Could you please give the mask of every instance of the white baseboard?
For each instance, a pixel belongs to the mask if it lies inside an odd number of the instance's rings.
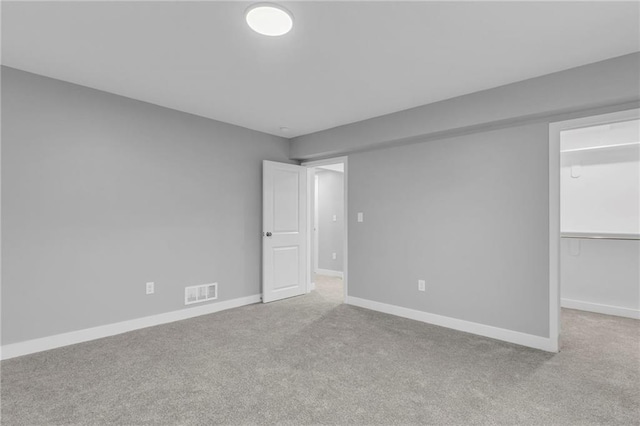
[[[315,282],[311,282],[309,285],[309,287],[308,292],[313,291],[311,290],[315,290],[316,287]]]
[[[548,338],[495,327],[467,321],[411,309],[369,300],[348,296],[347,300],[347,304],[356,306],[427,323],[483,336],[550,352],[558,352],[558,342]]]
[[[246,305],[257,303],[261,302],[261,295],[254,295],[245,297],[184,309],[111,324],[30,340],[1,346],[0,359],[4,360],[20,356],[106,337],[144,328],[168,323],[217,312]]]
[[[592,312],[603,314],[623,317],[635,319],[640,319],[640,310],[615,306],[594,303],[562,298],[561,301],[561,307]]]
[[[343,272],[341,271],[337,271],[325,269],[321,269],[319,268],[315,270],[316,274],[328,276],[343,278]]]

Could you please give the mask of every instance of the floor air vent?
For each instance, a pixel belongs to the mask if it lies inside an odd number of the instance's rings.
[[[217,283],[208,284],[185,287],[185,303],[186,305],[217,299]]]

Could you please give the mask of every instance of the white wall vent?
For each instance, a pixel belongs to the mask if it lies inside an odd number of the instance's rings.
[[[213,283],[211,284],[206,284],[202,285],[192,286],[185,287],[185,305],[191,304],[217,299],[217,283]]]

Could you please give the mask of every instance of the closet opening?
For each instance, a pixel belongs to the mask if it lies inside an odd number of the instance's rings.
[[[640,109],[615,113],[552,124],[552,166],[554,155],[557,174],[552,173],[551,186],[556,185],[556,199],[558,203],[555,207],[552,199],[551,223],[557,222],[557,233],[552,232],[552,256],[555,243],[557,271],[552,257],[552,275],[557,273],[558,287],[552,297],[557,303],[556,312],[552,309],[552,338],[554,315],[557,319],[557,335],[561,336],[561,327],[591,327],[591,334],[614,335],[618,328],[633,327],[640,318]]]

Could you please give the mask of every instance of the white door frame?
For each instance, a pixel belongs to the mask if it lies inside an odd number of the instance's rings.
[[[315,273],[319,266],[319,231],[318,208],[318,202],[319,198],[318,194],[319,184],[319,178],[317,174],[315,174],[314,179],[314,194],[313,225],[314,252],[314,256],[313,263],[311,266],[311,274]]]
[[[312,177],[315,167],[326,165],[337,164],[343,163],[344,169],[344,225],[343,252],[343,276],[344,298],[344,304],[347,300],[348,290],[348,224],[349,220],[348,209],[348,156],[344,156],[320,160],[303,162],[301,165],[308,168],[308,180],[309,195],[311,192],[311,186],[315,180]],[[311,266],[312,262],[310,257],[311,249],[311,234],[313,225],[311,220],[310,197],[307,197],[309,205],[307,209],[308,215],[307,223],[309,224],[308,241],[308,253],[309,258],[308,265],[307,291],[311,291],[312,277],[313,271]]]
[[[560,158],[560,149],[561,131],[631,120],[640,118],[640,109],[631,109],[617,112],[581,118],[552,123],[549,126],[549,249],[550,260],[549,267],[549,293],[550,299],[549,312],[550,316],[549,321],[550,328],[549,337],[553,350],[557,352],[560,346],[559,342],[560,336],[560,315],[561,309],[560,254],[561,232],[560,225],[561,211],[560,188],[560,171],[561,167]]]

